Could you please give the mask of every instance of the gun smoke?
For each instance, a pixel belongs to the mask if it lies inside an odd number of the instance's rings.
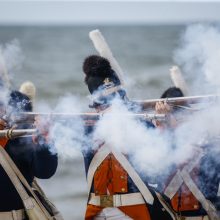
[[[194,93],[199,94],[210,93],[219,91],[220,79],[219,75],[220,69],[219,63],[220,55],[220,31],[218,26],[208,26],[199,24],[195,24],[188,27],[181,37],[180,41],[180,45],[178,49],[174,53],[174,59],[177,64],[181,66],[181,68],[184,72],[185,77],[193,82],[191,90]]]
[[[173,130],[162,131],[158,129],[147,128],[144,123],[140,122],[134,117],[128,117],[124,115],[131,113],[120,101],[116,99],[112,104],[111,110],[103,116],[101,120],[97,123],[94,138],[94,142],[97,140],[104,141],[123,153],[131,157],[133,163],[139,171],[147,175],[159,175],[168,171],[172,165],[179,165],[195,156],[198,147],[210,146],[207,150],[215,152],[220,150],[216,144],[211,146],[210,141],[218,138],[220,131],[220,127],[218,122],[220,118],[219,113],[220,107],[218,102],[206,104],[204,110],[198,111],[194,111],[193,114],[188,114],[180,113],[183,120],[177,128]],[[193,82],[191,90],[198,95],[198,94],[211,92],[217,94],[220,83],[218,74],[220,66],[216,61],[220,59],[220,55],[218,47],[220,39],[220,35],[218,29],[214,27],[198,25],[193,25],[188,27],[183,35],[182,42],[180,46],[175,53],[175,61],[183,68],[186,78],[193,77]],[[77,155],[76,151],[82,151],[82,143],[87,143],[87,137],[83,133],[83,125],[82,121],[71,122],[69,123],[60,124],[55,123],[51,131],[52,139],[54,139],[59,153],[63,156],[72,157]],[[81,100],[71,100],[66,99],[66,104],[62,102],[61,106],[67,106],[66,108],[70,113],[74,110],[77,112],[85,111],[85,108],[77,108]],[[74,105],[68,106],[69,102]],[[198,90],[198,81],[200,85]],[[63,109],[58,109],[64,112]]]
[[[218,102],[212,103],[205,106],[204,110],[200,111],[196,111],[190,115],[182,113],[181,117],[185,120],[176,129],[172,130],[162,131],[158,129],[147,128],[144,123],[139,121],[135,117],[125,116],[131,113],[127,109],[118,99],[115,99],[109,112],[103,115],[102,119],[96,124],[96,128],[93,139],[95,143],[96,140],[104,141],[130,157],[137,170],[147,175],[159,175],[169,170],[172,165],[178,165],[193,157],[198,147],[209,144],[209,140],[216,138],[220,135],[219,114],[220,106]],[[192,93],[197,95],[201,94],[213,93],[217,94],[220,83],[219,73],[220,69],[219,61],[220,59],[220,32],[218,28],[213,26],[192,25],[187,28],[181,39],[180,47],[176,50],[174,60],[184,71],[187,80],[193,81],[191,88]],[[83,151],[91,144],[89,137],[84,134],[84,122],[79,118],[64,118],[63,119],[55,118],[49,118],[48,122],[50,126],[49,134],[54,143],[60,157],[74,159]],[[86,112],[85,104],[80,97],[73,95],[68,95],[58,100],[56,108],[52,108],[45,104],[38,105],[36,110],[43,112],[57,112],[65,114],[72,113]],[[13,67],[17,67],[21,62],[20,58],[13,59],[10,57],[11,51],[15,51],[19,55],[20,51],[16,44],[7,50],[2,49],[7,65],[8,71],[12,72]],[[219,147],[215,145],[208,149],[220,152]],[[50,148],[53,154],[54,149]]]
[[[10,42],[4,45],[0,45],[0,70],[1,76],[8,87],[9,85],[10,87],[10,81],[15,77],[16,71],[22,67],[22,64],[24,60],[24,56],[21,49],[20,44],[18,40],[15,39]]]

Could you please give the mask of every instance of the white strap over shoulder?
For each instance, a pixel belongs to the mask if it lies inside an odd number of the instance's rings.
[[[39,206],[41,210],[47,218],[48,219],[52,219],[52,218],[47,211],[41,202],[32,189],[29,184],[15,164],[6,151],[0,146],[0,163],[1,161],[3,167],[14,185],[17,191],[21,198],[26,209],[32,209],[34,206],[33,200],[32,199],[28,194],[26,191],[27,190],[30,192],[31,196],[32,196]],[[24,187],[25,185],[25,189]]]
[[[92,184],[93,179],[95,172],[100,165],[109,154],[110,153],[111,153],[109,148],[104,145],[102,145],[98,150],[94,156],[90,164],[87,175],[88,188],[88,192],[90,195],[90,192]]]
[[[133,181],[141,193],[145,200],[148,204],[153,204],[154,200],[154,198],[153,196],[146,185],[142,180],[139,175],[136,171],[131,165],[129,161],[127,159],[121,152],[114,150],[112,150],[112,152],[115,157],[126,171]]]
[[[210,218],[210,220],[219,220],[220,218],[217,213],[216,209],[212,203],[208,200],[207,200],[203,194],[196,185],[192,179],[189,174],[186,170],[187,169],[183,169],[181,172],[181,175],[185,183],[189,189],[195,197],[202,205],[202,206],[205,210]]]
[[[170,182],[164,191],[164,193],[168,198],[172,199],[173,197],[181,186],[183,182],[183,180],[180,174],[181,172],[181,170],[177,170],[176,174],[175,175]],[[204,154],[205,153],[201,150],[200,150],[197,155],[195,159],[190,161],[187,165],[185,165],[183,169],[185,169],[189,174],[193,169],[193,168],[197,166],[199,163]]]
[[[153,204],[154,198],[153,196],[144,182],[143,182],[138,174],[127,159],[123,154],[111,148],[111,146],[110,146],[106,144],[102,145],[94,156],[90,164],[87,176],[89,191],[90,192],[91,187],[94,175],[95,172],[98,167],[108,155],[110,153],[112,153],[118,161],[126,171],[133,181],[141,193],[147,203],[152,204]]]
[[[25,207],[28,209],[29,209],[33,208],[34,205],[31,200],[29,195],[27,193],[20,181],[19,179],[10,165],[7,159],[6,157],[5,159],[5,153],[7,154],[3,148],[3,147],[0,146],[0,163],[10,179],[21,198],[24,203]]]
[[[177,170],[176,174],[175,175],[172,180],[171,180],[169,184],[166,188],[164,192],[164,193],[168,198],[172,199],[173,197],[176,193],[182,184],[183,182],[183,180],[180,174],[180,170]]]
[[[195,160],[192,161],[185,166],[184,166],[182,170],[178,170],[176,174],[166,189],[164,194],[170,198],[171,200],[175,194],[182,184],[184,182],[189,189],[190,191],[195,197],[202,205],[202,206],[207,213],[209,217],[210,220],[219,220],[220,218],[217,213],[215,206],[208,200],[207,200],[203,194],[199,189],[189,174],[195,166],[197,166],[204,154],[203,151],[200,151],[197,156]]]

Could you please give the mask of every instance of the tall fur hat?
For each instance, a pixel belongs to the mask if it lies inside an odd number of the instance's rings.
[[[121,87],[121,83],[117,75],[112,69],[110,63],[106,58],[96,55],[93,55],[86,57],[83,64],[83,71],[85,74],[85,83],[87,84],[89,91],[92,95],[93,96],[93,100],[95,103],[104,104],[115,96],[115,94],[119,94],[122,98],[123,97],[125,96],[125,92]]]
[[[98,89],[98,87],[104,84],[105,84],[105,79],[107,79],[113,83],[115,85],[120,85],[120,80],[112,69],[110,64],[108,60],[106,58],[96,55],[92,55],[85,58],[83,65],[83,70],[86,76],[85,78],[85,82],[88,86],[88,88],[91,94],[96,90]]]
[[[26,112],[28,111],[32,111],[32,104],[29,98],[24,94],[20,92],[15,90],[10,93],[9,100],[8,104],[11,109],[11,111],[18,112],[22,112],[22,111]]]

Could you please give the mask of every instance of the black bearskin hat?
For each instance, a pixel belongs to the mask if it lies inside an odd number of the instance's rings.
[[[18,91],[12,91],[10,94],[8,106],[12,108],[12,111],[18,112],[22,112],[22,111],[26,112],[28,111],[32,111],[32,104],[29,98],[24,94]]]
[[[86,76],[85,78],[85,82],[88,86],[88,88],[91,94],[95,91],[102,85],[103,85],[106,78],[107,78],[115,85],[120,85],[120,80],[112,69],[110,64],[108,60],[103,57],[96,55],[92,55],[85,58],[83,65],[83,70]]]
[[[83,65],[83,70],[86,75],[86,77],[92,76],[105,77],[108,75],[111,70],[111,68],[110,64],[108,60],[100,56],[96,55],[92,55],[85,58]],[[87,78],[84,80],[87,81]]]
[[[92,55],[87,57],[86,57],[83,64],[83,71],[85,74],[85,82],[87,85],[90,93],[91,93],[93,97],[94,107],[96,104],[100,105],[109,103],[109,101],[113,99],[117,93],[121,98],[125,99],[126,95],[125,91],[121,88],[121,83],[119,78],[112,68],[111,67],[110,63],[106,58],[96,55]]]

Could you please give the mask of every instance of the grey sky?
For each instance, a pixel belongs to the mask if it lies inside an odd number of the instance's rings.
[[[99,1],[94,1],[90,0],[84,1],[51,1],[53,0],[45,1],[42,0],[38,1],[23,1],[19,0],[11,1],[4,1],[0,0],[0,24],[74,24],[85,23],[83,24],[102,23],[125,23],[129,24],[142,23],[152,23],[171,22],[173,23],[199,21],[220,21],[220,1],[213,2],[199,1],[201,2],[196,1],[192,2],[188,1],[182,2],[176,0],[172,2],[159,1],[127,1],[123,0],[119,1],[105,1],[107,0]]]

